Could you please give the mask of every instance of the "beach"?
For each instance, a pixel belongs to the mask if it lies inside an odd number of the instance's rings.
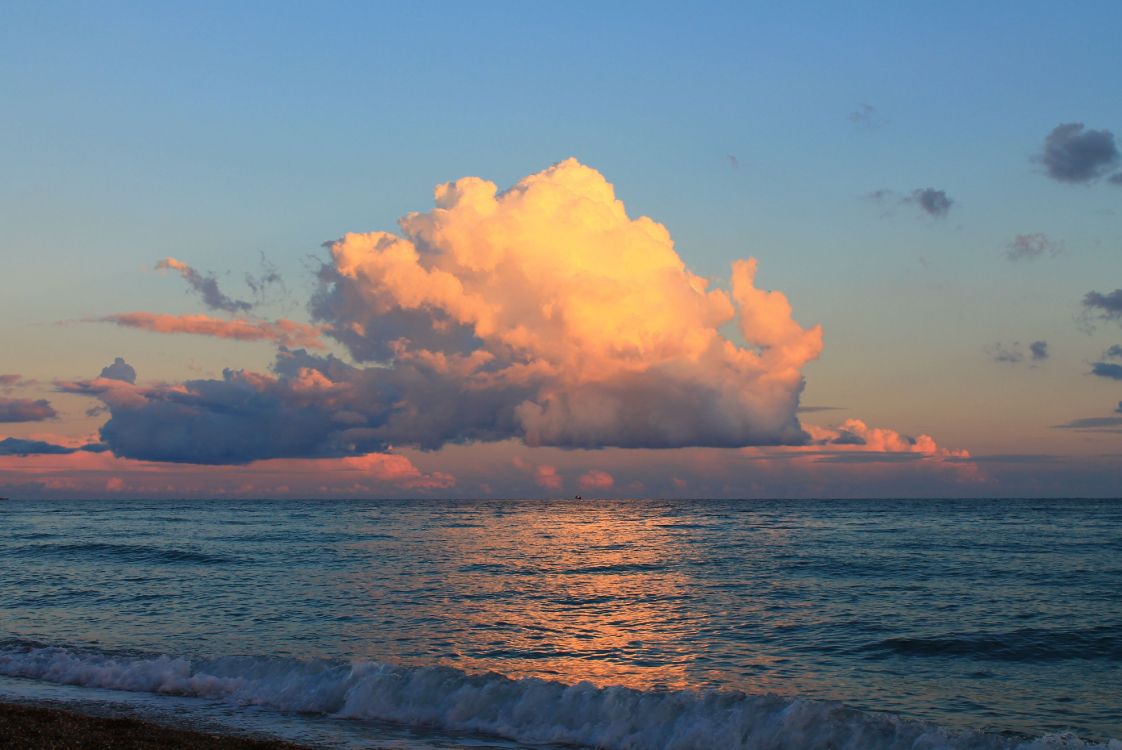
[[[129,750],[172,750],[185,749],[240,750],[301,750],[302,746],[277,740],[217,734],[171,727],[127,717],[95,716],[52,707],[0,702],[0,746],[14,750],[90,750],[96,749]]]

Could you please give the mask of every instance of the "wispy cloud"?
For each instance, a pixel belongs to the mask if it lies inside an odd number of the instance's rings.
[[[204,275],[185,263],[174,258],[170,257],[158,262],[156,266],[157,270],[175,270],[201,298],[205,305],[211,309],[220,310],[230,313],[242,313],[250,311],[254,305],[249,302],[234,299],[221,292],[218,286],[217,280],[213,274]]]
[[[144,312],[131,312],[111,315],[90,319],[91,322],[106,322],[120,326],[167,334],[187,334],[245,341],[264,341],[284,346],[320,349],[324,348],[319,331],[316,327],[284,319],[272,321],[241,319],[218,319],[205,315],[175,315]]]
[[[1036,259],[1044,255],[1055,256],[1062,252],[1062,245],[1043,233],[1016,234],[1006,247],[1005,256],[1009,261],[1020,261]]]

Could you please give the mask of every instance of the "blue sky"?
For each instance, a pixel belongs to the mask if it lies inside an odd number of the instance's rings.
[[[1122,382],[1089,375],[1091,364],[1122,337],[1118,322],[1080,323],[1084,294],[1122,287],[1122,189],[1101,180],[1075,185],[1051,180],[1037,159],[1047,135],[1061,122],[1122,131],[1117,35],[1122,9],[1117,3],[1053,3],[921,4],[857,3],[823,9],[813,4],[473,4],[244,4],[10,3],[0,10],[0,74],[5,126],[0,131],[1,338],[7,353],[0,369],[38,379],[89,377],[122,355],[145,377],[167,380],[217,376],[225,366],[267,370],[275,352],[267,345],[150,334],[70,321],[136,309],[185,314],[201,311],[174,276],[153,271],[154,262],[170,255],[216,275],[225,290],[243,295],[242,274],[259,270],[262,255],[280,270],[288,290],[267,308],[270,315],[304,320],[323,243],[349,231],[394,230],[399,216],[431,208],[433,186],[469,174],[506,186],[571,155],[605,175],[632,216],[647,215],[666,226],[689,269],[727,287],[731,260],[752,255],[760,261],[759,284],[785,292],[800,324],[824,326],[823,356],[807,366],[803,404],[844,407],[831,417],[855,417],[979,454],[1117,455],[1120,434],[1055,429],[1054,425],[1085,417],[1108,417],[1122,398]],[[1013,263],[1004,254],[1016,234],[1044,233],[1060,252]],[[943,190],[953,201],[945,217],[932,217],[905,199],[922,187]],[[996,363],[993,352],[1046,339],[1050,358]],[[63,397],[72,415],[51,429],[75,436],[94,428],[71,395]],[[26,438],[42,425],[15,425],[5,433]]]

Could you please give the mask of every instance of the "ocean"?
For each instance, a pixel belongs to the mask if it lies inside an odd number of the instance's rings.
[[[572,501],[10,501],[0,504],[0,699],[47,702],[236,731],[262,731],[324,747],[421,749],[593,747],[613,750],[775,748],[967,748],[1122,747],[1122,501],[1072,500]]]

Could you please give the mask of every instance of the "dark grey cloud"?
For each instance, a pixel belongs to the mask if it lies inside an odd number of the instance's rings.
[[[113,363],[105,367],[101,370],[100,377],[126,382],[131,384],[136,382],[136,370],[121,357],[116,357]]]
[[[1107,321],[1122,321],[1122,289],[1117,289],[1112,292],[1105,294],[1094,291],[1088,292],[1084,297],[1082,303],[1085,315]]]
[[[10,437],[0,441],[0,456],[24,456],[42,454],[62,455],[74,453],[77,449],[62,446],[43,441],[12,438]]]
[[[1113,185],[1122,185],[1122,172],[1118,172],[1108,178],[1108,182]]]
[[[1111,346],[1103,352],[1102,359],[1122,359],[1122,345],[1115,344]]]
[[[1045,255],[1056,256],[1062,251],[1062,245],[1054,241],[1044,233],[1017,234],[1008,244],[1005,254],[1006,258],[1011,261],[1031,260]]]
[[[1122,426],[1122,417],[1092,417],[1086,418],[1076,419],[1064,424],[1054,425],[1055,429],[1096,430],[1107,428],[1112,428]]]
[[[33,422],[57,418],[57,413],[47,400],[14,399],[0,398],[0,423]]]
[[[933,218],[945,218],[954,202],[944,191],[928,187],[915,189],[905,201],[916,205]]]
[[[1093,362],[1092,367],[1091,374],[1099,377],[1117,380],[1122,380],[1122,365],[1112,363],[1100,362]]]
[[[202,299],[205,305],[211,309],[220,310],[230,313],[241,313],[250,311],[254,307],[252,303],[231,298],[225,294],[219,289],[216,277],[212,274],[203,275],[192,267],[173,258],[167,258],[157,263],[156,268],[163,270],[175,270]]]
[[[915,189],[903,196],[891,189],[881,189],[868,193],[865,197],[879,203],[895,202],[901,205],[911,205],[917,207],[932,218],[941,219],[946,217],[955,201],[944,191],[929,187]]]
[[[1053,129],[1045,139],[1039,159],[1052,179],[1068,183],[1088,183],[1103,177],[1119,159],[1119,153],[1112,133],[1107,130],[1087,130],[1082,123],[1063,123]]]
[[[1116,413],[1122,413],[1122,401],[1120,401],[1117,408],[1115,409]]]
[[[1030,343],[1029,348],[1033,361],[1041,361],[1049,358],[1048,346],[1047,342],[1043,340],[1038,340]]]

